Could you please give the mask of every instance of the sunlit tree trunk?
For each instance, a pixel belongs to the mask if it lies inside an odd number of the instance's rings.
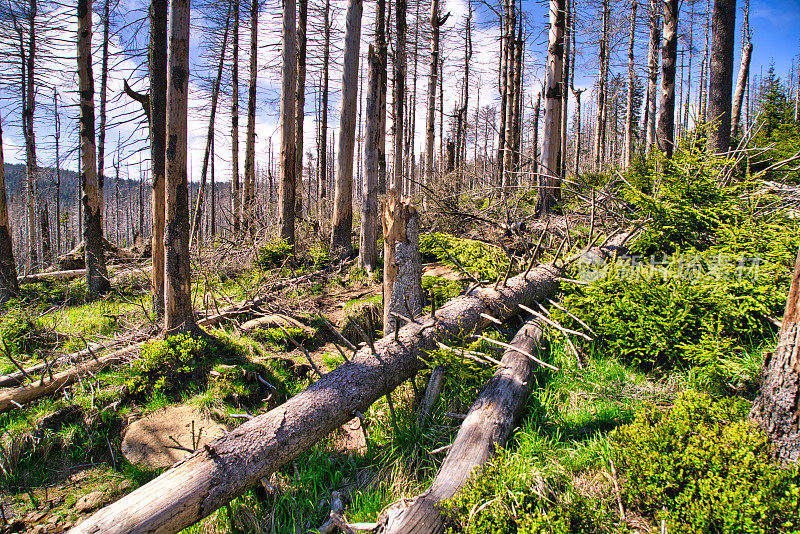
[[[258,15],[258,0],[253,0],[251,4],[250,39],[248,102],[245,155],[244,181],[243,212],[244,224],[252,236],[255,230],[253,216],[255,188],[255,126],[257,78],[257,51],[258,35],[257,31]]]
[[[150,43],[148,51],[150,86],[150,127],[152,194],[151,206],[152,212],[152,276],[153,294],[152,305],[156,317],[161,318],[164,314],[164,267],[165,193],[166,137],[167,53],[168,0],[151,0],[149,9],[150,29]]]
[[[242,214],[240,178],[239,173],[239,31],[240,9],[240,0],[233,0],[233,23],[232,46],[231,88],[231,191],[233,222],[233,236],[238,236],[240,232]]]
[[[106,109],[107,105],[107,98],[109,47],[110,13],[110,0],[104,0],[103,7],[103,31],[101,69],[100,88],[100,116],[97,149],[97,174],[100,203],[100,212],[103,213],[104,206],[105,160],[105,144],[107,117]],[[101,219],[101,228],[103,223]]]
[[[709,76],[709,88],[708,117],[712,124],[712,128],[709,133],[708,150],[713,153],[722,154],[727,153],[730,148],[732,89],[736,4],[736,0],[715,0],[712,18],[712,39],[711,66]]]
[[[295,241],[294,223],[295,219],[295,173],[296,165],[295,152],[296,88],[297,78],[296,69],[297,65],[296,48],[296,0],[285,0],[283,9],[282,52],[281,116],[280,114],[281,134],[280,173],[278,211],[280,237],[286,240],[292,246]]]
[[[664,10],[662,56],[662,70],[661,91],[657,130],[659,149],[671,158],[674,148],[675,82],[676,68],[678,16],[679,0],[664,0],[663,5]]]
[[[436,95],[439,59],[439,42],[440,28],[444,21],[439,16],[439,0],[431,0],[431,12],[429,21],[431,26],[431,49],[430,72],[428,78],[428,85],[426,119],[426,125],[424,175],[423,182],[427,188],[432,187],[435,156],[435,131]],[[423,198],[427,206],[428,188]]]
[[[9,216],[5,180],[4,161],[2,145],[2,121],[0,121],[0,303],[3,303],[12,298],[18,293],[17,271],[12,248],[12,233],[9,221]]]
[[[405,91],[406,61],[406,13],[407,9],[406,0],[395,0],[396,41],[394,58],[393,131],[393,169],[391,186],[401,195],[403,190],[403,140]]]
[[[299,9],[298,16],[297,39],[297,70],[295,120],[295,156],[296,160],[295,171],[295,204],[294,208],[295,216],[302,219],[303,215],[302,209],[303,173],[303,157],[305,105],[306,63],[307,35],[307,22],[308,0],[299,0],[298,5]]]
[[[753,47],[751,40],[751,34],[749,24],[749,1],[745,0],[743,34],[743,42],[740,68],[733,100],[731,133],[732,137],[738,134],[742,109],[742,105],[749,76],[749,70]],[[800,80],[800,72],[798,72],[798,80]]]
[[[628,168],[631,162],[633,155],[633,133],[635,125],[634,122],[634,101],[635,73],[634,52],[635,38],[636,16],[638,0],[631,0],[631,20],[629,36],[628,59],[628,80],[625,131],[623,158],[623,167]]]
[[[328,97],[329,75],[330,35],[331,30],[330,13],[330,1],[326,0],[324,8],[324,31],[322,72],[320,132],[320,140],[318,154],[319,175],[318,176],[319,197],[321,200],[327,198],[327,178],[328,174],[327,141]],[[323,210],[320,205],[319,215],[320,223],[323,219]]]
[[[649,157],[653,145],[657,142],[656,131],[657,90],[659,58],[658,54],[659,50],[660,32],[660,10],[659,0],[650,0],[649,7],[649,30],[650,28],[648,55],[648,73],[647,102],[645,126],[645,139],[646,153]]]
[[[600,63],[600,67],[598,87],[598,103],[595,127],[594,150],[594,167],[596,171],[601,169],[601,165],[605,149],[605,133],[606,129],[608,88],[609,60],[610,4],[610,0],[602,0],[602,34],[599,53]]]
[[[382,65],[375,49],[370,45],[368,51],[367,61],[368,65],[368,75],[366,105],[366,122],[364,152],[365,166],[363,190],[364,194],[361,210],[361,225],[359,255],[359,266],[369,272],[374,271],[377,265],[378,209],[378,166],[380,126],[380,92],[381,70],[386,68]]]

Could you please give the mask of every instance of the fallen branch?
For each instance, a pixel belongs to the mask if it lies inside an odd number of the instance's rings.
[[[532,319],[523,325],[503,355],[500,366],[473,404],[429,489],[411,500],[403,499],[386,510],[378,520],[378,532],[389,534],[413,533],[418,534],[431,534],[444,532],[444,526],[438,506],[440,502],[453,496],[464,486],[469,476],[506,443],[521,413],[531,388],[532,378],[536,365],[526,354],[538,351],[543,329],[537,319]]]
[[[73,533],[119,533],[138,532],[175,533],[207,516],[260,481],[289,463],[333,431],[354,417],[356,412],[364,412],[372,403],[415,375],[424,365],[423,356],[436,347],[437,340],[482,330],[491,323],[479,315],[484,312],[502,321],[518,313],[520,304],[530,304],[556,292],[559,284],[554,279],[563,272],[553,265],[544,265],[508,280],[506,286],[497,290],[481,288],[455,298],[437,311],[435,322],[428,316],[418,317],[418,322],[404,325],[396,334],[385,337],[375,343],[375,349],[364,347],[351,359],[325,375],[307,389],[276,408],[245,423],[179,462],[160,476],[95,514],[72,529]],[[594,256],[611,257],[612,250],[593,249]]]

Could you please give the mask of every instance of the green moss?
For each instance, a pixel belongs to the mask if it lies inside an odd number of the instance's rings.
[[[497,247],[479,241],[458,238],[448,234],[440,233],[435,233],[435,238],[430,234],[420,235],[420,251],[424,262],[439,262],[455,266],[447,252],[451,255],[466,269],[481,279],[493,280],[505,273],[508,268],[509,261],[506,255]],[[436,240],[446,248],[446,252],[437,244]]]
[[[181,334],[146,343],[142,346],[140,358],[134,361],[128,386],[131,393],[136,396],[142,396],[162,393],[168,396],[172,396],[184,390],[189,384],[204,380],[212,364],[212,359],[219,348],[214,346],[207,339],[186,334]]]

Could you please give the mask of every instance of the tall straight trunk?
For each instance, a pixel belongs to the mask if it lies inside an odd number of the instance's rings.
[[[231,5],[229,4],[225,25],[216,76],[212,90],[211,103],[211,107],[207,132],[206,143],[201,170],[201,177],[200,184],[195,204],[194,215],[192,221],[189,246],[192,247],[193,243],[197,242],[201,233],[201,228],[203,212],[203,205],[206,188],[208,170],[215,129],[215,119],[228,39],[230,24],[230,19]]]
[[[634,102],[635,76],[634,50],[635,38],[636,16],[638,0],[631,0],[631,20],[629,36],[628,59],[628,80],[625,131],[624,147],[623,154],[623,168],[629,168],[633,155],[633,131],[635,126],[634,121]]]
[[[694,40],[694,26],[695,4],[694,2],[690,4],[689,31],[689,39],[687,52],[688,54],[687,77],[686,88],[686,96],[683,114],[683,126],[685,131],[688,131],[689,117],[689,111],[691,98],[692,82],[692,69],[694,53],[693,38]]]
[[[60,254],[62,241],[61,226],[61,184],[60,161],[60,136],[61,132],[60,123],[60,117],[58,109],[58,96],[57,91],[54,87],[54,96],[53,100],[54,108],[54,127],[55,149],[56,180],[55,182],[56,190],[55,194],[56,208],[56,242],[55,251],[56,255]]]
[[[189,220],[189,209],[187,179],[187,146],[188,138],[187,123],[188,101],[190,10],[189,0],[171,0],[170,11],[170,31],[168,69],[167,117],[166,185],[165,252],[165,329],[167,333],[193,332],[198,328],[195,322],[192,306],[190,284]]]
[[[677,37],[679,0],[665,0],[663,4],[664,10],[662,56],[662,73],[660,101],[657,130],[659,149],[669,157],[673,155],[674,144],[675,84],[677,49]]]
[[[393,141],[393,169],[391,186],[401,195],[403,190],[403,137],[406,67],[406,13],[407,9],[406,0],[396,0],[395,5],[396,39],[394,61],[394,92],[393,97],[394,117],[393,128],[394,132]]]
[[[523,99],[525,91],[523,86],[524,80],[524,42],[522,32],[523,28],[521,14],[517,37],[515,53],[515,80],[516,84],[514,98],[514,127],[513,150],[513,170],[512,179],[515,186],[518,184],[518,177],[521,145],[523,109]],[[562,121],[564,116],[562,112]]]
[[[534,182],[538,185],[539,157],[539,122],[541,103],[542,92],[540,90],[533,105],[532,128],[532,142],[531,140],[532,148],[532,173]]]
[[[352,200],[353,164],[355,140],[358,83],[357,85],[362,9],[363,11],[363,0],[349,0],[347,7],[341,105],[333,216],[332,225],[331,252],[342,257],[348,257],[352,252]],[[402,145],[400,145],[396,155],[402,155]],[[402,170],[402,157],[399,165]]]
[[[12,239],[12,233],[9,221],[9,215],[5,181],[4,159],[2,145],[2,121],[0,121],[0,304],[4,303],[15,296],[18,292],[17,270],[13,254]]]
[[[768,353],[763,364],[763,378],[759,392],[750,411],[750,417],[766,432],[772,443],[774,455],[785,463],[800,463],[800,370],[797,359],[798,346],[800,342],[800,261],[800,253],[796,262],[789,293],[776,348],[773,353]]]
[[[709,152],[720,154],[728,152],[730,145],[731,121],[731,106],[734,48],[736,4],[736,0],[715,0],[712,18],[712,37],[711,66],[709,76],[709,87],[708,118],[712,123],[712,127],[709,133],[708,146]]]
[[[297,64],[296,47],[297,32],[296,27],[296,0],[286,0],[284,4],[282,24],[282,66],[281,104],[281,140],[278,214],[280,237],[293,246],[295,241],[295,205],[296,183],[295,176],[296,166],[295,141],[297,76],[296,71]]]
[[[576,100],[575,127],[575,148],[574,169],[574,174],[579,175],[582,133],[581,114],[582,109],[581,104],[581,97],[583,90],[572,90]]]
[[[386,68],[381,62],[375,49],[370,44],[367,57],[368,71],[366,106],[366,121],[364,151],[365,169],[363,183],[364,198],[361,207],[361,225],[359,255],[359,266],[369,272],[373,272],[377,265],[378,209],[378,178],[379,170],[378,165],[380,126],[380,90],[381,70]]]
[[[561,118],[561,86],[564,45],[563,41],[565,20],[564,0],[550,0],[550,12],[549,16],[550,26],[546,76],[545,81],[545,105],[541,167],[539,175],[538,191],[536,212],[540,216],[548,214],[554,205],[560,198],[560,178],[556,172],[558,164],[559,153]]]
[[[91,56],[92,17],[91,0],[79,0],[77,12],[78,16],[78,31],[77,52],[80,96],[81,171],[82,200],[84,219],[84,241],[87,287],[90,295],[95,296],[106,292],[111,288],[106,269],[102,234],[100,193],[96,169],[96,156],[94,118],[94,85]]]
[[[212,137],[211,150],[211,168],[210,172],[211,184],[211,195],[210,202],[211,202],[209,218],[209,233],[212,237],[216,236],[216,192],[215,169],[215,145],[214,140]]]
[[[742,106],[743,101],[749,75],[750,62],[753,48],[749,24],[749,0],[745,0],[743,32],[743,42],[740,68],[735,91],[732,109],[732,116],[731,135],[734,136],[738,135]],[[798,81],[800,81],[800,72],[798,72]]]
[[[506,54],[507,69],[506,80],[507,95],[505,101],[506,110],[505,114],[504,145],[502,154],[503,160],[503,179],[504,193],[508,193],[508,188],[514,186],[513,148],[515,133],[514,129],[515,119],[515,110],[514,103],[518,73],[516,66],[517,49],[515,37],[516,29],[516,0],[510,0],[507,5],[509,10],[507,16],[509,20],[508,25],[510,33],[510,46]]]
[[[497,159],[497,167],[498,171],[497,182],[501,189],[505,187],[505,158],[507,114],[510,95],[510,65],[513,42],[513,30],[510,26],[511,22],[511,11],[510,6],[511,0],[503,0],[503,13],[501,17],[501,25],[502,31],[500,61],[500,93],[501,93]]]
[[[257,46],[258,0],[252,0],[251,6],[249,68],[247,123],[245,145],[244,189],[243,202],[243,213],[244,225],[252,235],[255,230],[253,216],[255,185],[255,117],[257,73]]]
[[[110,17],[110,0],[104,0],[103,9],[103,32],[101,68],[100,89],[100,113],[99,128],[97,140],[97,174],[100,203],[100,212],[103,213],[104,200],[105,166],[105,144],[107,117],[106,109],[107,103],[108,69],[109,51],[108,47],[109,43]]]
[[[321,97],[322,101],[320,135],[320,148],[318,156],[319,168],[319,198],[324,200],[327,196],[327,175],[328,175],[327,146],[328,93],[329,75],[330,35],[331,28],[330,24],[330,0],[326,0],[324,10],[324,34],[323,55],[322,78]],[[323,217],[321,209],[319,215],[321,221]]]
[[[28,180],[28,201],[30,265],[32,271],[38,267],[38,258],[36,234],[36,220],[35,209],[36,187],[39,171],[36,154],[36,147],[34,125],[34,117],[36,100],[35,95],[35,72],[36,38],[35,21],[38,9],[37,0],[29,0],[28,22],[29,26],[27,62],[24,83],[26,87],[24,94],[26,101],[24,106],[23,119],[26,132],[26,169]]]
[[[569,105],[569,89],[572,85],[571,77],[574,73],[574,67],[571,61],[571,49],[572,35],[574,28],[572,6],[572,0],[566,0],[567,4],[566,6],[564,60],[562,91],[561,127],[560,156],[559,163],[560,175],[566,178],[567,172],[567,148]]]
[[[167,54],[168,0],[151,0],[149,9],[150,41],[148,52],[150,87],[150,128],[152,191],[151,205],[152,213],[152,274],[153,296],[152,304],[155,315],[159,318],[163,317],[165,304],[164,283],[165,181],[166,149],[167,66]]]
[[[42,250],[42,254],[43,268],[52,265],[53,258],[51,237],[49,221],[49,203],[46,201],[40,201],[40,218],[39,216]]]
[[[648,55],[648,79],[645,135],[646,155],[650,155],[652,147],[657,141],[656,133],[657,87],[658,78],[660,30],[660,21],[659,0],[650,0],[649,7],[649,27],[650,31]]]
[[[700,113],[700,118],[704,123],[708,120],[707,116],[708,96],[708,77],[710,48],[711,4],[711,0],[707,0],[705,27],[705,39],[704,58],[702,64],[700,99],[699,111]]]
[[[605,148],[605,137],[607,110],[607,94],[609,63],[609,44],[610,22],[610,0],[602,0],[602,34],[599,47],[600,67],[598,82],[598,103],[595,127],[594,150],[594,167],[596,171],[600,170]]]
[[[385,194],[387,189],[386,176],[387,178],[386,147],[386,126],[387,104],[388,78],[388,49],[386,35],[387,13],[386,4],[386,0],[377,0],[376,5],[375,35],[378,58],[384,66],[381,72],[379,112],[380,119],[378,157],[378,164],[379,194]]]
[[[233,232],[234,236],[240,235],[242,213],[241,190],[239,171],[239,34],[240,0],[233,0],[232,64],[231,73],[231,192],[233,219]]]
[[[433,179],[435,155],[435,134],[436,92],[438,75],[439,55],[439,44],[440,28],[443,23],[439,16],[439,0],[431,0],[431,12],[429,21],[431,26],[431,50],[430,71],[428,79],[428,85],[426,119],[425,157],[423,182],[426,188],[424,198],[426,208],[427,206],[428,192],[433,183]]]
[[[295,200],[294,211],[296,217],[302,218],[303,164],[303,152],[305,108],[305,97],[307,41],[307,22],[308,0],[299,0],[298,4],[297,49],[297,72],[295,118],[295,157],[296,161],[295,168]],[[310,205],[310,197],[308,201]]]

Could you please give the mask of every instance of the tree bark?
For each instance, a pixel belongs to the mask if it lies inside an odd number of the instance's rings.
[[[383,321],[384,333],[390,333],[400,326],[394,314],[399,314],[413,320],[423,311],[423,298],[421,284],[421,261],[419,249],[419,215],[409,201],[403,202],[397,192],[390,189],[383,207],[382,224],[384,243]]]
[[[187,144],[188,140],[187,123],[188,101],[190,0],[172,0],[170,8],[170,34],[168,68],[167,127],[168,143],[166,151],[166,206],[164,247],[165,251],[165,330],[169,335],[184,332],[194,332],[197,328],[193,314],[190,285],[189,218],[189,204],[187,180]]]
[[[2,145],[2,126],[0,123],[0,304],[4,303],[18,294],[18,286],[16,266],[13,253],[12,238],[12,232],[9,221],[9,216],[5,180],[4,159]]]
[[[679,0],[664,0],[662,59],[662,73],[660,103],[658,114],[658,121],[657,130],[659,148],[670,159],[674,148],[675,82],[677,50],[677,37]]]
[[[149,9],[150,41],[148,52],[150,87],[150,142],[152,185],[152,198],[151,203],[153,231],[152,236],[152,274],[153,296],[152,302],[153,310],[157,318],[163,317],[165,304],[164,289],[165,174],[166,140],[167,49],[168,0],[151,0]]]
[[[658,56],[660,36],[660,23],[659,0],[650,0],[649,9],[649,27],[650,31],[648,57],[648,85],[647,89],[646,128],[645,140],[646,148],[646,155],[649,156],[653,145],[657,142],[656,131],[656,113],[657,107],[656,103],[657,93],[658,71],[659,60]]]
[[[380,92],[381,70],[386,68],[381,62],[375,50],[370,44],[367,57],[368,67],[368,75],[366,105],[366,122],[364,151],[365,167],[363,188],[364,196],[361,208],[361,225],[359,255],[359,266],[371,273],[377,267],[378,205],[379,169],[378,160],[379,156],[380,116]]]
[[[395,189],[401,197],[403,190],[403,138],[404,118],[406,63],[406,15],[407,7],[406,0],[395,0],[396,41],[395,46],[394,63],[393,128],[394,132],[393,139],[393,168],[391,188]]]
[[[796,463],[800,460],[800,362],[797,355],[800,344],[800,252],[796,262],[776,350],[766,356],[763,367],[763,377],[760,389],[749,415],[767,434],[772,442],[774,455],[783,462]]]
[[[709,153],[726,154],[730,147],[731,119],[731,106],[734,48],[736,0],[715,0],[712,18],[712,39],[711,62],[709,77],[708,119],[712,122],[712,128],[709,133],[708,146]]]
[[[297,74],[296,75],[297,59],[295,46],[297,37],[295,17],[296,17],[296,0],[288,0],[284,2],[282,40],[282,57],[281,122],[281,143],[278,215],[279,221],[280,237],[293,246],[295,242],[295,196],[297,192],[295,188],[296,182],[295,175],[296,167],[295,142]]]
[[[484,329],[493,323],[480,314],[488,314],[502,321],[518,313],[520,304],[527,305],[551,295],[558,289],[562,270],[550,265],[541,265],[512,278],[501,289],[481,288],[454,299],[437,311],[435,321],[426,315],[400,329],[397,336],[387,336],[375,343],[375,355],[371,347],[364,347],[349,361],[323,376],[314,384],[282,405],[249,421],[178,463],[159,477],[105,508],[72,529],[73,534],[102,532],[108,534],[136,532],[175,533],[208,515],[244,491],[290,462],[331,432],[352,418],[356,411],[365,412],[374,401],[390,392],[422,368],[425,351],[435,349],[437,340]],[[610,246],[589,251],[594,257],[609,258],[620,247]]]
[[[358,84],[357,84],[362,11],[363,7],[363,0],[349,0],[347,9],[343,74],[342,79],[342,96],[336,172],[336,181],[334,195],[333,228],[330,248],[332,253],[341,257],[349,256],[352,252],[352,205],[353,159],[354,155]]]
[[[599,171],[604,158],[605,144],[605,136],[607,113],[607,102],[609,63],[610,4],[610,0],[602,0],[602,36],[600,42],[600,69],[598,81],[598,103],[595,128],[594,149],[594,167],[595,171]]]
[[[752,54],[753,46],[751,38],[749,23],[749,0],[745,0],[743,34],[743,42],[740,68],[733,100],[732,113],[731,136],[738,136],[743,100],[749,76],[750,61]],[[800,79],[800,72],[798,72],[798,79]]]
[[[255,126],[257,78],[257,49],[258,35],[257,31],[258,19],[258,0],[252,0],[251,7],[249,67],[248,98],[248,109],[245,145],[244,187],[243,198],[243,224],[252,236],[255,229],[253,217],[255,183]]]
[[[49,267],[52,263],[53,258],[49,219],[49,204],[47,201],[41,202],[40,200],[40,217],[39,217],[42,248],[42,261],[44,267]]]
[[[379,194],[385,194],[387,189],[386,178],[387,173],[386,164],[386,123],[388,72],[388,51],[386,35],[386,0],[377,0],[376,5],[375,35],[378,60],[386,67],[381,71],[380,92],[380,105],[379,110],[380,122],[378,167],[379,187]]]
[[[103,7],[103,31],[101,67],[100,90],[100,112],[99,129],[97,143],[97,174],[100,204],[100,213],[104,213],[105,153],[105,144],[107,116],[106,109],[107,103],[108,68],[109,52],[108,47],[109,41],[110,19],[110,0],[104,0]],[[101,219],[101,228],[104,222]],[[119,225],[117,221],[117,229]]]
[[[521,351],[506,349],[498,369],[486,385],[472,406],[429,489],[409,501],[404,499],[384,512],[378,520],[378,532],[385,534],[413,533],[418,534],[440,534],[444,532],[444,524],[439,507],[440,502],[454,496],[466,483],[469,477],[504,446],[517,423],[531,389],[533,374],[538,365],[523,353],[536,355],[539,351],[543,327],[534,319],[525,323],[509,344]]]
[[[442,21],[439,16],[439,0],[431,0],[431,12],[429,21],[431,26],[431,49],[430,72],[428,79],[428,86],[426,120],[425,156],[424,185],[428,188],[432,187],[433,179],[435,140],[435,115],[436,91],[438,74],[439,52],[439,41],[440,29]],[[425,189],[424,199],[426,203],[429,193],[429,189]]]
[[[89,294],[95,296],[107,292],[110,288],[103,247],[100,193],[96,171],[96,158],[94,116],[94,82],[92,72],[91,51],[92,19],[91,0],[78,0],[78,67],[80,91],[81,178],[84,223],[85,263],[87,271],[87,287]]]
[[[302,206],[303,176],[303,158],[305,102],[307,32],[307,22],[308,0],[299,0],[297,39],[298,46],[297,53],[297,76],[295,118],[295,157],[296,161],[295,170],[295,201],[294,210],[295,216],[302,219],[303,215]]]
[[[324,32],[323,55],[321,97],[322,101],[321,112],[320,141],[318,158],[319,166],[319,196],[321,200],[327,198],[327,178],[328,174],[327,147],[328,92],[329,78],[330,32],[331,31],[330,12],[330,0],[326,0],[324,10]],[[323,209],[319,209],[319,218],[321,223],[323,219]]]
[[[629,36],[628,59],[628,80],[625,131],[623,158],[623,168],[628,168],[632,160],[633,152],[634,110],[634,97],[635,81],[636,77],[635,73],[634,52],[635,38],[636,16],[638,0],[631,0],[631,20]]]
[[[239,34],[240,0],[233,0],[233,24],[232,47],[231,88],[231,192],[233,219],[233,236],[239,236],[241,227],[242,210],[241,199],[241,189],[239,171]]]
[[[545,97],[542,154],[539,172],[537,204],[536,211],[537,215],[541,216],[550,212],[553,206],[560,198],[560,177],[557,172],[560,149],[561,105],[561,86],[564,45],[563,40],[565,20],[564,9],[564,0],[550,0],[550,24],[547,66],[545,84]]]

